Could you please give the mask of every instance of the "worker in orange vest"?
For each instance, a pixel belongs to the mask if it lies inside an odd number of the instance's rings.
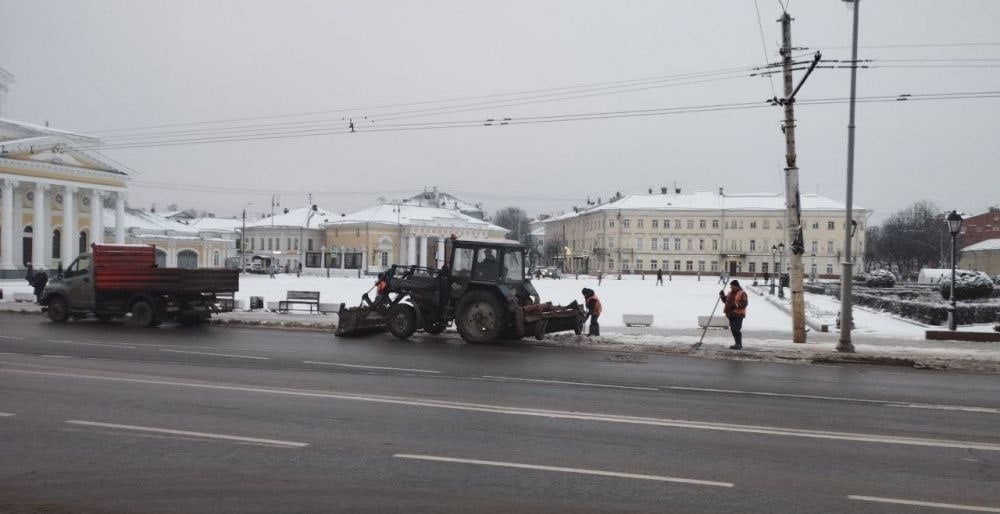
[[[598,319],[602,311],[602,305],[599,299],[593,290],[588,288],[583,288],[582,293],[585,299],[585,304],[587,312],[587,315],[590,319],[588,336],[599,336],[599,326]]]
[[[728,318],[731,331],[733,335],[735,343],[729,349],[742,350],[742,324],[745,317],[748,304],[748,295],[741,287],[737,279],[730,282],[730,291],[727,296],[724,290],[720,291],[720,299],[724,304],[724,315]]]

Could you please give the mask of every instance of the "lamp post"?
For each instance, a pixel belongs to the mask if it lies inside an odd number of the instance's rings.
[[[854,353],[854,346],[851,340],[852,316],[851,304],[852,298],[853,261],[851,255],[851,242],[854,223],[853,218],[853,187],[854,173],[855,119],[857,60],[859,13],[859,0],[843,0],[849,3],[853,3],[853,23],[849,113],[845,211],[844,244],[841,279],[841,322],[840,335],[836,349],[839,352]]]
[[[816,265],[815,263],[816,255],[814,251],[811,255],[811,259],[810,282],[815,284],[816,278]]]
[[[779,266],[779,270],[778,297],[780,299],[784,299],[783,285],[784,269],[783,258],[784,256],[785,246],[783,242],[778,245]]]
[[[956,241],[962,225],[963,217],[953,209],[946,217],[947,222],[951,236],[951,263],[952,273],[950,294],[949,321],[949,330],[953,331],[957,330],[956,308],[957,306],[955,290],[956,278],[956,256],[957,246]]]
[[[246,243],[246,235],[245,231],[246,227],[246,216],[247,218],[246,209],[248,205],[253,205],[253,201],[243,205],[242,212],[242,227],[240,237],[240,255],[241,261],[240,274],[244,273],[246,265],[245,258],[245,254],[247,246]]]
[[[773,272],[770,283],[770,289],[769,294],[773,296],[775,293],[775,277],[778,273],[778,266],[777,255],[778,249],[776,245],[772,245],[771,251],[772,255],[772,260]]]
[[[329,278],[329,268],[326,257],[326,253],[327,249],[325,245],[321,247],[321,254],[323,267],[325,268],[326,272],[326,277]]]

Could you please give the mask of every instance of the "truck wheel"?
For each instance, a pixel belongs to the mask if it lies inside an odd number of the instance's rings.
[[[534,337],[538,340],[543,340],[546,334],[547,324],[547,320],[542,320],[537,321],[534,328]]]
[[[66,300],[59,296],[55,296],[48,301],[47,312],[51,321],[58,323],[62,323],[67,321],[70,315],[70,314]]]
[[[412,305],[399,303],[393,306],[389,311],[387,317],[387,322],[389,330],[393,335],[399,338],[404,339],[408,338],[415,332],[417,321],[416,311]]]
[[[152,304],[145,300],[137,300],[132,306],[131,312],[132,316],[132,323],[137,326],[146,327],[152,327],[160,324],[156,318],[154,308]]]
[[[503,325],[504,315],[504,310],[498,299],[491,293],[484,291],[472,291],[463,298],[457,307],[456,326],[462,338],[469,342],[483,342],[496,340],[500,334]]]

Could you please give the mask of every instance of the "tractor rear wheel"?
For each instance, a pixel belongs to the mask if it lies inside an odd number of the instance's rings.
[[[499,337],[502,330],[505,318],[505,311],[499,299],[494,295],[486,291],[471,291],[459,303],[455,322],[458,330],[463,339],[469,342],[485,342],[495,340]]]
[[[395,336],[404,340],[409,337],[416,331],[417,321],[416,311],[412,305],[400,303],[390,308],[387,317],[388,330]]]

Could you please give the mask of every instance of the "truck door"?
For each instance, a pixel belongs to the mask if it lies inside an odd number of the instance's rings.
[[[74,310],[89,310],[94,308],[95,301],[94,286],[91,272],[92,264],[92,257],[89,255],[80,255],[66,270],[63,277],[66,283],[67,291],[70,297],[70,302]]]

